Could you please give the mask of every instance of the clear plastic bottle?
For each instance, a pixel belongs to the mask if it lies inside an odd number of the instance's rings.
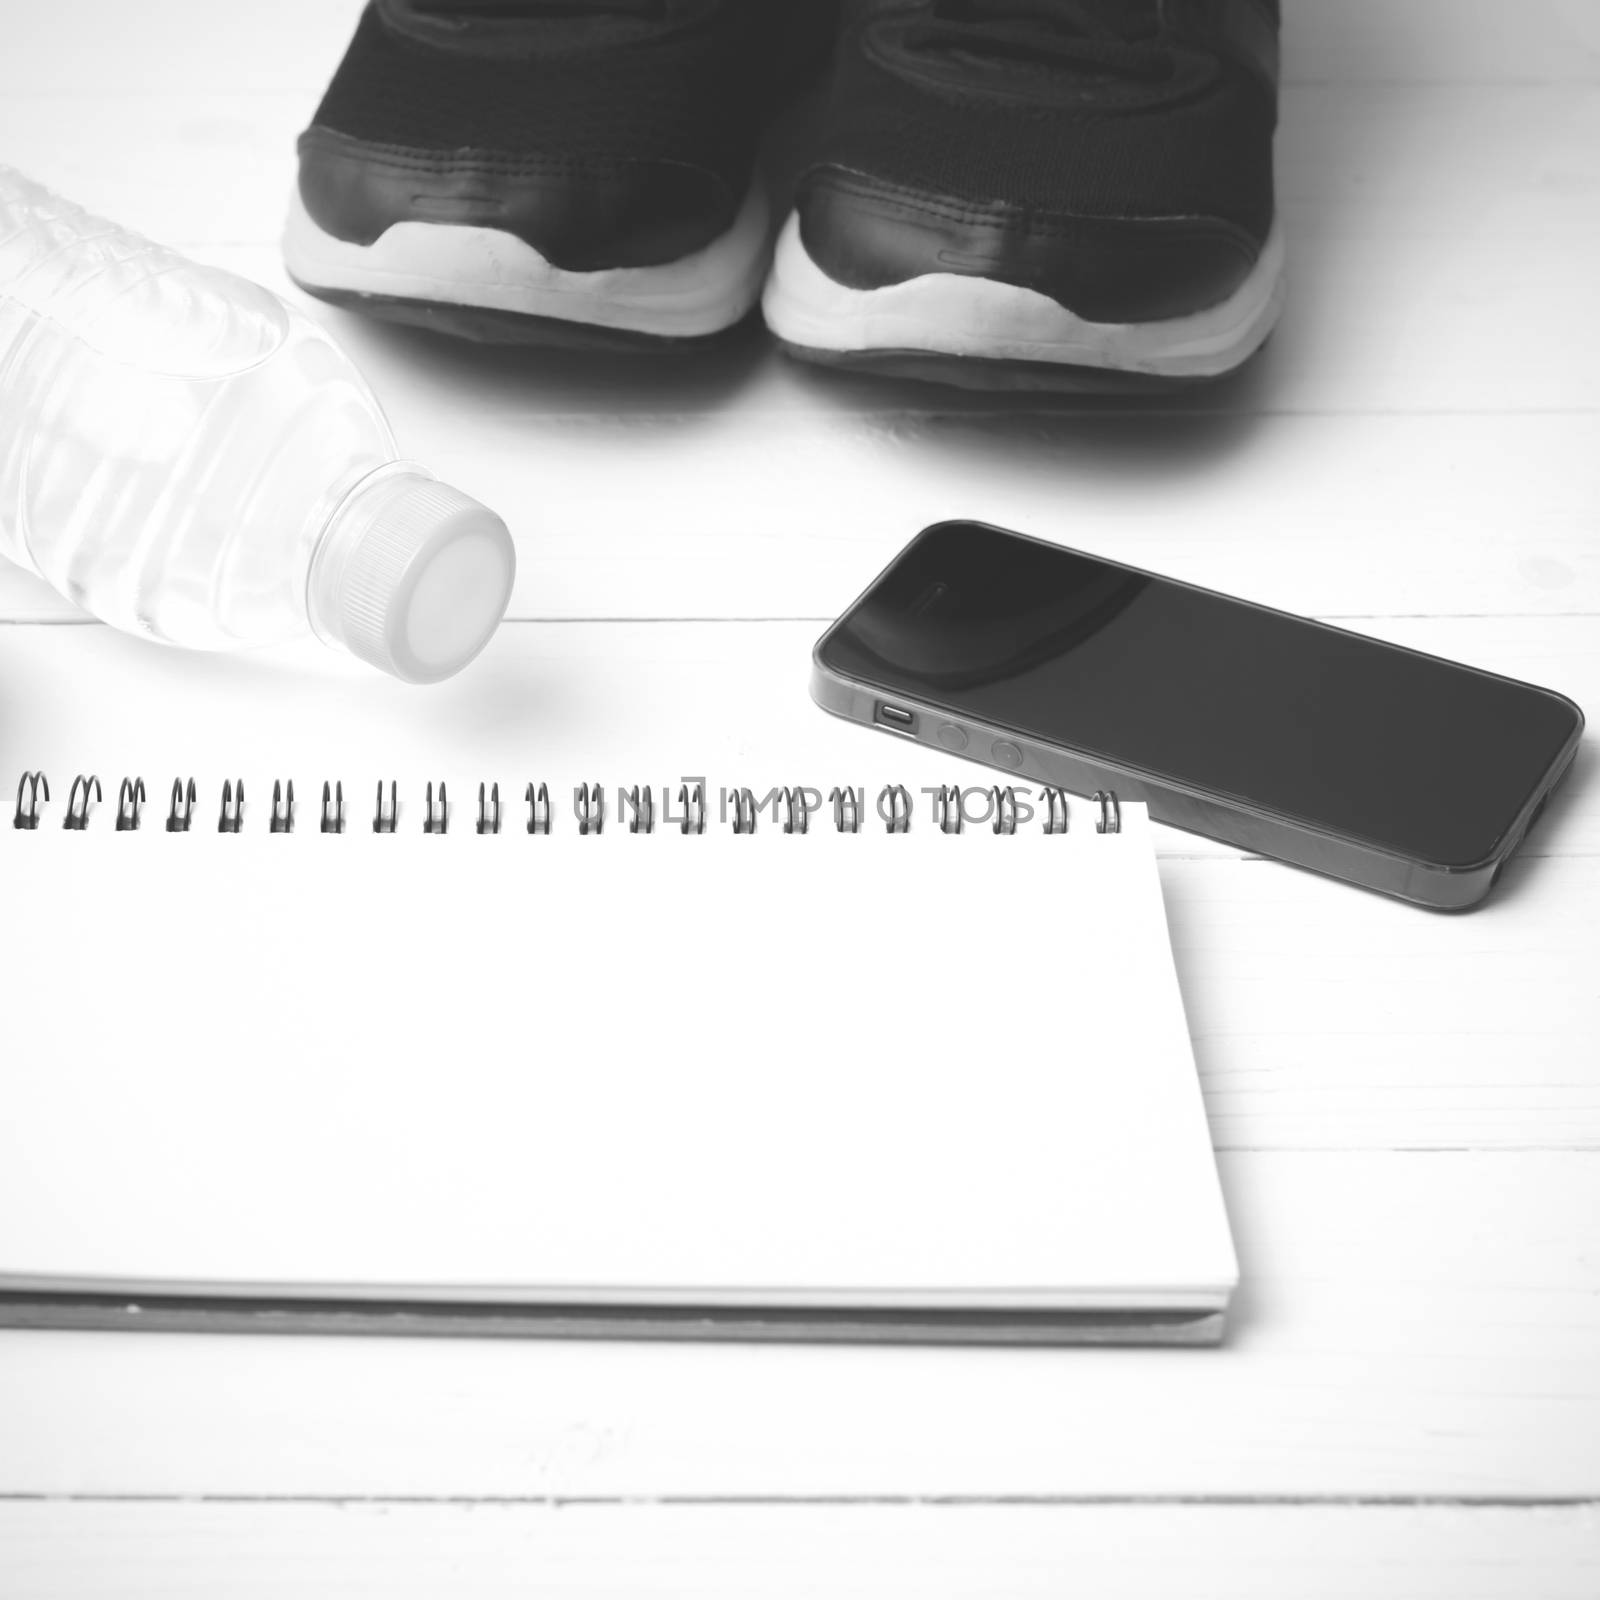
[[[0,551],[103,620],[137,634],[195,648],[226,650],[312,633],[409,682],[432,682],[458,671],[486,644],[504,614],[514,573],[514,550],[506,527],[494,513],[412,463],[399,461],[388,422],[358,371],[317,323],[254,282],[195,263],[84,211],[0,165]]]

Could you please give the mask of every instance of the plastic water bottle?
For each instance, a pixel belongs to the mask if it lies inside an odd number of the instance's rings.
[[[0,165],[0,551],[106,622],[140,635],[198,649],[225,649],[279,641],[309,632],[408,682],[431,682],[460,670],[488,643],[508,604],[516,558],[507,528],[490,510],[397,456],[392,432],[365,381],[327,334],[304,314],[254,282],[196,263],[86,212]]]

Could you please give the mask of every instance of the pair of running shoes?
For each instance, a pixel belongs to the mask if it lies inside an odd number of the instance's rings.
[[[312,294],[371,313],[485,341],[692,350],[761,317],[788,352],[812,361],[990,387],[1145,387],[1213,379],[1234,371],[1265,343],[1281,308],[1284,245],[1272,185],[1279,45],[1279,0],[372,0],[299,147],[299,176],[284,247],[291,276]],[[802,144],[778,181],[772,149]]]

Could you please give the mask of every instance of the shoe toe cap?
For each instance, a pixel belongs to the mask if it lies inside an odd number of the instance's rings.
[[[396,222],[416,222],[497,229],[522,239],[556,267],[578,272],[661,265],[702,249],[732,226],[740,201],[717,174],[688,164],[660,161],[602,161],[469,149],[429,150],[374,143],[316,124],[300,138],[299,191],[307,212],[321,230],[345,241],[369,246]]]
[[[801,235],[810,257],[829,277],[852,288],[871,289],[937,273],[981,277],[1038,291],[1089,322],[1136,323],[1180,317],[1221,304],[1246,281],[1261,254],[1262,242],[1234,223],[1208,216],[1090,216],[972,200],[891,183],[840,169],[822,169],[807,176],[796,199]]]

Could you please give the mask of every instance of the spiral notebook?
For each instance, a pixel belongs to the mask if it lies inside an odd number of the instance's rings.
[[[0,822],[6,929],[0,937],[0,1321],[39,1326],[958,1340],[1204,1342],[1217,1340],[1237,1271],[1173,966],[1144,808],[1023,789],[911,791],[894,784],[801,788],[341,782],[119,782],[27,776]]]

